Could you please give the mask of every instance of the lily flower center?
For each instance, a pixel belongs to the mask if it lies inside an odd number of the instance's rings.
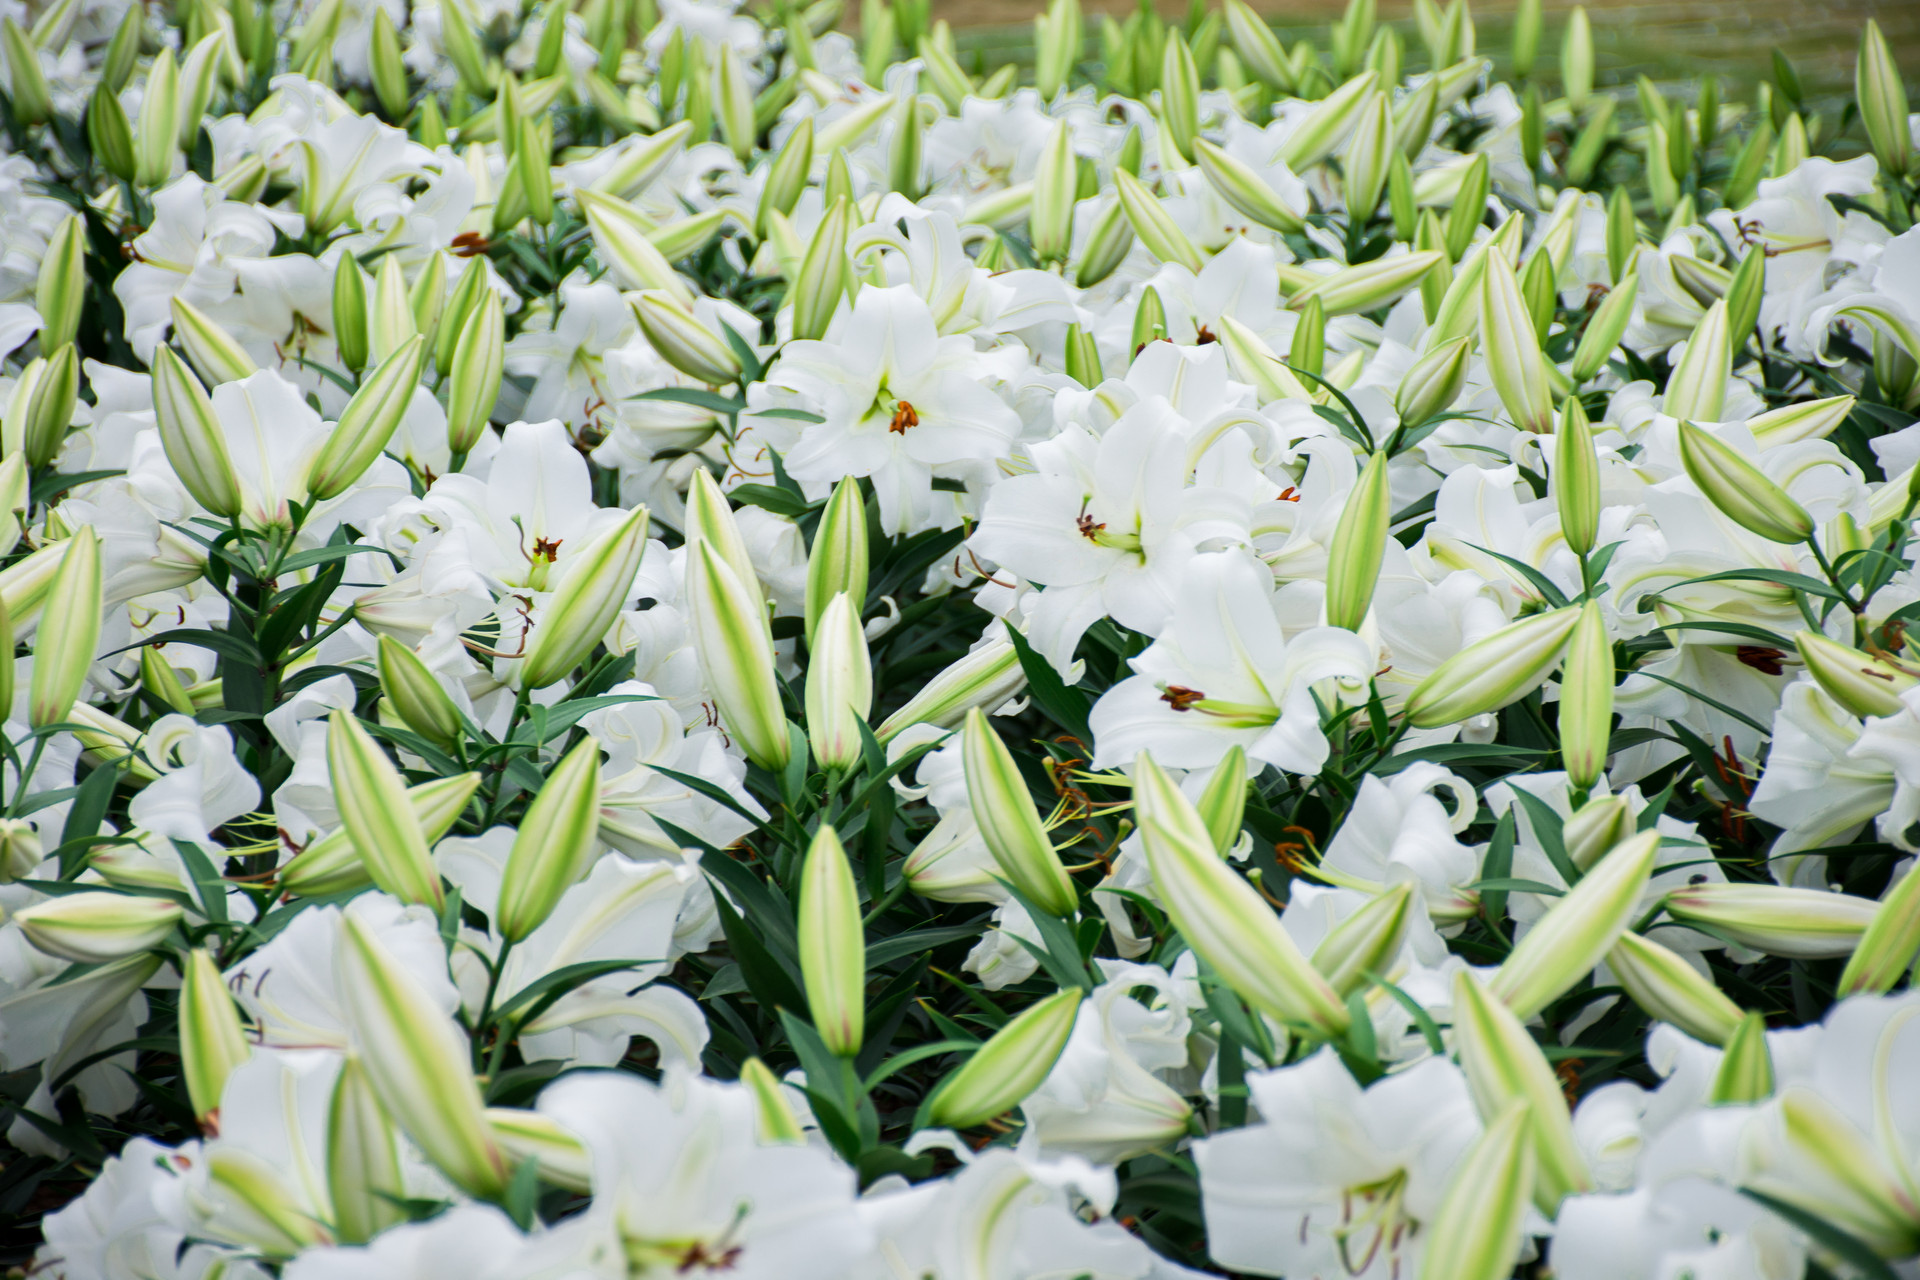
[[[906,400],[898,400],[896,404],[888,428],[890,433],[904,435],[908,429],[919,425],[920,418],[914,406]]]
[[[1342,1196],[1342,1222],[1334,1231],[1343,1264],[1351,1275],[1360,1275],[1368,1270],[1382,1250],[1396,1260],[1402,1247],[1419,1226],[1406,1212],[1404,1198],[1408,1179],[1404,1170],[1398,1170],[1377,1182],[1344,1188]]]

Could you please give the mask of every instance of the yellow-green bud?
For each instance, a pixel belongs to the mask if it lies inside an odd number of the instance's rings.
[[[1279,159],[1295,172],[1302,172],[1328,155],[1351,128],[1378,83],[1378,75],[1370,70],[1354,77],[1319,102],[1313,111],[1290,133],[1279,154]]]
[[[1227,204],[1259,224],[1283,233],[1296,233],[1304,230],[1306,224],[1300,214],[1291,208],[1255,170],[1205,138],[1197,137],[1193,141],[1194,157],[1208,182]]]
[[[798,950],[804,986],[813,1021],[827,1049],[842,1058],[858,1054],[864,1037],[866,952],[859,897],[844,848],[832,826],[822,823],[812,840],[803,864],[797,912]]]
[[[766,217],[769,210],[790,216],[805,188],[814,153],[814,128],[811,116],[803,116],[780,150],[770,163],[756,214],[756,227],[764,237],[767,231]]]
[[[1559,727],[1562,762],[1572,786],[1582,789],[1591,788],[1604,773],[1611,737],[1615,679],[1615,664],[1612,644],[1597,601],[1589,600],[1581,608],[1580,617],[1570,638],[1561,684]]]
[[[10,98],[14,117],[22,125],[36,124],[50,119],[53,113],[51,93],[38,58],[38,52],[28,35],[13,18],[8,17],[0,29],[0,43],[4,43],[9,73]]]
[[[1243,0],[1225,0],[1223,10],[1229,32],[1241,58],[1250,70],[1270,87],[1288,93],[1294,92],[1297,80],[1292,61],[1278,38],[1262,17]]]
[[[51,236],[38,272],[35,306],[41,316],[40,347],[43,352],[56,350],[73,342],[78,333],[85,288],[85,222],[80,216],[68,216],[62,220]]]
[[[31,467],[41,468],[52,464],[61,450],[77,404],[80,376],[78,355],[73,344],[68,342],[47,356],[38,378],[33,381],[23,408],[23,454]]]
[[[728,344],[705,327],[667,290],[645,290],[632,300],[633,309],[642,334],[661,357],[676,369],[701,382],[711,385],[724,385],[736,381],[742,372],[739,357]]]
[[[1784,544],[1803,542],[1814,532],[1811,515],[1783,489],[1730,446],[1687,421],[1679,422],[1679,450],[1685,471],[1709,502],[1735,523],[1765,539]]]
[[[241,509],[242,499],[223,433],[204,389],[184,363],[166,346],[157,347],[153,367],[153,393],[159,434],[169,465],[192,497],[207,511],[223,518],[233,518]]]
[[[608,531],[572,559],[526,644],[517,676],[522,687],[539,690],[559,681],[575,669],[607,633],[630,599],[632,584],[645,550],[649,511],[643,506],[634,508],[620,525]]]
[[[1417,427],[1451,408],[1464,388],[1471,355],[1471,343],[1467,337],[1457,337],[1434,346],[1415,363],[1403,377],[1395,393],[1395,408],[1402,424],[1409,428]]]
[[[1496,389],[1514,425],[1527,432],[1546,433],[1553,427],[1552,403],[1545,362],[1532,321],[1512,269],[1503,253],[1489,251],[1478,256],[1484,260],[1481,296],[1481,330],[1486,360]]]
[[[1439,666],[1408,697],[1405,708],[1412,725],[1419,728],[1438,727],[1496,710],[1525,696],[1545,680],[1562,654],[1582,611],[1571,607],[1523,618],[1462,649]]]
[[[785,768],[792,746],[775,672],[772,644],[756,584],[744,583],[711,540],[702,539],[690,546],[687,567],[687,599],[693,642],[725,727],[753,761],[774,772]]]
[[[175,296],[170,303],[174,335],[196,372],[211,386],[241,380],[258,371],[258,364],[223,327],[184,299]]]
[[[410,96],[408,80],[398,33],[385,9],[376,7],[374,16],[369,49],[370,78],[382,111],[390,121],[400,122],[406,116]]]
[[[1107,202],[1093,220],[1073,276],[1075,284],[1081,288],[1089,288],[1107,278],[1124,261],[1134,242],[1134,231],[1123,204],[1117,198]],[[1200,144],[1203,149],[1207,145],[1202,139]]]
[[[1589,21],[1584,7],[1577,6],[1571,11],[1563,38],[1561,57],[1562,78],[1568,107],[1576,113],[1583,111],[1592,93],[1595,59],[1593,42]]]
[[[433,864],[426,837],[400,774],[350,709],[333,711],[326,740],[329,772],[343,826],[376,886],[405,902],[427,904],[438,910],[445,900],[439,874]]]
[[[1077,165],[1067,121],[1062,120],[1056,124],[1040,156],[1033,180],[1033,194],[1028,219],[1030,241],[1036,259],[1043,263],[1064,261],[1070,248],[1077,187]]]
[[[1809,672],[1824,691],[1849,712],[1864,717],[1894,716],[1905,708],[1899,695],[1920,684],[1920,675],[1806,629],[1795,634],[1796,646]]]
[[[871,663],[860,620],[847,594],[835,595],[821,614],[810,641],[810,659],[806,675],[805,698],[809,736],[814,756],[823,767],[847,770],[861,759],[863,746],[859,729],[870,713],[873,693]]]
[[[1687,341],[1684,353],[1668,379],[1662,409],[1672,417],[1704,421],[1718,421],[1724,408],[1727,381],[1731,368],[1732,352],[1725,301],[1716,301],[1709,308]]]
[[[132,126],[116,94],[103,82],[94,90],[86,112],[86,124],[89,143],[93,154],[109,174],[122,181],[133,182],[136,172],[135,147]]]
[[[166,899],[99,890],[58,896],[17,911],[11,918],[29,944],[46,954],[78,963],[97,964],[120,959],[155,947],[169,935],[185,913],[178,904]]]
[[[387,634],[378,639],[377,656],[381,689],[389,706],[410,729],[438,745],[449,747],[459,741],[463,733],[460,713],[440,682],[414,651]]]
[[[1017,1106],[1044,1081],[1063,1051],[1075,1024],[1083,995],[1079,988],[1069,988],[1035,1003],[1002,1028],[938,1086],[928,1105],[934,1125],[969,1129]]]
[[[1167,37],[1162,57],[1160,85],[1161,99],[1161,117],[1169,139],[1182,159],[1193,161],[1193,141],[1199,131],[1199,79],[1194,60],[1185,40],[1177,31]]]
[[[967,713],[963,734],[962,753],[971,808],[982,837],[1005,878],[1041,910],[1060,917],[1070,916],[1078,906],[1078,895],[1039,819],[1032,797],[1012,755],[979,708]]]
[[[351,372],[365,369],[370,356],[369,309],[366,275],[352,254],[343,251],[337,264],[332,286],[332,309],[335,339],[342,365]]]
[[[1879,904],[1861,897],[1813,889],[1749,883],[1706,883],[1675,890],[1663,901],[1667,912],[1679,922],[1704,924],[1739,945],[1778,956],[1793,958],[1824,958],[1850,954],[1873,921]]]
[[[1869,18],[1862,34],[1856,66],[1855,97],[1871,149],[1886,173],[1902,179],[1909,168],[1911,147],[1908,102],[1899,68],[1876,20]]]
[[[1236,743],[1220,761],[1196,805],[1218,853],[1225,857],[1241,838],[1249,780],[1244,747]]]
[[[1638,291],[1638,275],[1630,271],[1608,294],[1590,318],[1582,334],[1570,367],[1570,377],[1577,384],[1590,380],[1604,368],[1621,339],[1631,319]]]
[[[500,937],[515,942],[527,937],[549,917],[566,890],[586,876],[598,846],[601,763],[600,743],[589,734],[561,759],[535,796],[520,825],[502,875],[495,924]]]
[[[426,359],[425,340],[415,335],[385,360],[352,397],[313,461],[308,476],[308,489],[314,500],[325,501],[348,491],[382,453],[407,410]]]
[[[505,324],[503,305],[494,292],[487,289],[467,316],[453,351],[448,376],[447,422],[450,451],[462,456],[478,445],[498,400],[504,374]]]
[[[1490,1119],[1452,1174],[1448,1190],[1434,1213],[1421,1265],[1421,1280],[1503,1280],[1512,1274],[1523,1244],[1526,1213],[1537,1177],[1532,1108],[1526,1099],[1515,1097]]]
[[[1440,253],[1412,252],[1340,269],[1291,296],[1287,304],[1289,310],[1300,311],[1313,298],[1319,298],[1329,317],[1373,311],[1392,302],[1417,285],[1424,276],[1438,265],[1444,256]]]
[[[1404,880],[1377,895],[1328,933],[1313,953],[1310,964],[1325,977],[1336,994],[1343,998],[1366,988],[1369,973],[1385,973],[1403,945],[1410,920],[1413,884]]]
[[[608,266],[622,285],[632,289],[663,291],[682,304],[691,303],[691,294],[648,235],[655,224],[637,209],[617,197],[589,189],[579,189],[574,194],[589,227],[599,259]]]
[[[281,869],[278,886],[287,894],[310,897],[349,892],[371,886],[375,883],[348,830],[343,826],[314,841]],[[408,802],[430,848],[443,836],[464,811],[480,781],[479,773],[469,772],[408,787]]]
[[[1389,531],[1392,498],[1387,454],[1383,451],[1372,454],[1346,498],[1329,550],[1325,604],[1328,625],[1357,632],[1367,618],[1382,563]]]
[[[1027,681],[1016,648],[1007,641],[997,639],[984,643],[934,676],[904,705],[875,730],[875,736],[883,745],[912,725],[923,723],[949,729],[961,723],[969,711],[977,707],[991,711],[1020,693]]]
[[[1529,1019],[1593,970],[1631,921],[1635,907],[1650,877],[1661,838],[1653,831],[1634,836],[1613,849],[1563,895],[1518,943],[1486,985],[1489,992],[1502,1000],[1519,1018]]]
[[[1764,1100],[1772,1095],[1776,1084],[1763,1014],[1749,1011],[1743,1014],[1736,1028],[1726,1040],[1720,1065],[1715,1075],[1709,1096],[1711,1105],[1744,1105]]]
[[[1199,250],[1153,195],[1138,179],[1122,170],[1116,170],[1114,177],[1116,193],[1135,234],[1150,252],[1162,261],[1179,264],[1198,275],[1204,265],[1204,260]]]
[[[177,68],[172,50],[162,49],[152,61],[143,95],[135,149],[135,183],[141,187],[156,188],[169,181],[175,156],[179,91]]]
[[[30,686],[30,723],[37,729],[66,721],[83,688],[98,645],[102,616],[102,585],[99,541],[91,526],[82,526],[68,541],[47,591],[45,607],[34,640],[35,655]]]
[[[1740,1026],[1744,1017],[1742,1010],[1676,952],[1629,931],[1621,935],[1607,957],[1608,966],[1618,982],[1640,1008],[1654,1018],[1669,1023],[1707,1044],[1724,1045]]]
[[[228,1076],[252,1054],[235,1003],[222,975],[207,951],[198,947],[187,954],[178,1003],[181,1073],[196,1119],[213,1132],[218,1132],[217,1113]]]
[[[326,1149],[327,1188],[333,1211],[333,1235],[340,1244],[369,1241],[381,1231],[406,1220],[404,1204],[406,1191],[401,1171],[395,1126],[380,1105],[363,1061],[350,1055],[342,1063],[329,1106]]]
[[[1363,104],[1343,160],[1344,195],[1349,219],[1357,223],[1364,223],[1378,206],[1381,192],[1386,183],[1390,157],[1395,154],[1391,115],[1386,94],[1375,90]]]

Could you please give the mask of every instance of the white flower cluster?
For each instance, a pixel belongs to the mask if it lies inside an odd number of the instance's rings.
[[[45,1213],[16,1260],[51,1280],[500,1280],[726,1276],[746,1280],[1159,1280],[1211,1271],[1278,1277],[1618,1280],[1920,1274],[1920,826],[1920,556],[1920,134],[1886,40],[1870,23],[1838,138],[1782,57],[1754,103],[1597,89],[1588,17],[1575,9],[1550,71],[1535,0],[1517,14],[1508,81],[1477,51],[1465,0],[1415,5],[1426,68],[1357,0],[1322,49],[1285,43],[1241,0],[1171,27],[1147,11],[1089,32],[1075,0],[1053,0],[1027,68],[973,69],[921,0],[866,0],[851,40],[833,0],[742,15],[730,0],[181,0],[169,20],[122,0],[0,1],[0,707],[0,1204]]]

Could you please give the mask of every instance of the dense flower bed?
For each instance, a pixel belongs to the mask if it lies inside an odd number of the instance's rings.
[[[63,1280],[398,1280],[720,1276],[749,1280],[1145,1280],[1208,1273],[1444,1280],[1912,1275],[1920,1245],[1920,875],[1920,663],[1904,634],[1920,611],[1920,266],[1914,122],[1886,41],[1869,25],[1846,110],[1818,112],[1781,55],[1751,101],[1596,83],[1589,18],[1521,6],[1497,79],[1463,0],[1420,0],[1407,35],[1355,0],[1325,46],[1283,43],[1247,4],[1091,23],[1067,0],[1037,18],[1033,66],[985,71],[916,0],[869,0],[840,35],[838,0],[737,14],[728,0],[250,1],[1,5],[1,641],[0,1210],[11,1265]]]

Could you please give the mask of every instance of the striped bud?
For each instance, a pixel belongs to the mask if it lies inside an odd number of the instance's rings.
[[[78,215],[63,218],[50,238],[39,268],[35,296],[35,308],[41,316],[40,347],[42,351],[56,350],[74,341],[78,332],[85,292],[85,222]]]
[[[1261,405],[1285,399],[1311,401],[1314,395],[1256,333],[1230,315],[1222,315],[1219,341],[1226,349],[1230,369],[1234,377],[1255,387]]]
[[[101,964],[154,948],[171,933],[184,914],[183,907],[166,899],[99,890],[62,895],[16,911],[11,919],[27,942],[45,954],[82,964]]]
[[[341,708],[331,713],[327,743],[329,773],[343,825],[375,885],[404,902],[426,904],[437,910],[444,904],[444,892],[428,848],[428,843],[401,776],[350,709]]]
[[[1261,16],[1242,0],[1225,0],[1223,10],[1228,30],[1240,57],[1251,71],[1270,87],[1288,93],[1294,92],[1297,80],[1293,64],[1279,39]]]
[[[282,891],[293,896],[315,897],[364,889],[375,883],[348,830],[343,826],[311,843],[280,870],[278,884]],[[407,788],[408,802],[430,848],[445,834],[464,811],[481,779],[478,773],[471,772],[435,780]]]
[[[1244,747],[1236,743],[1221,760],[1195,806],[1207,828],[1216,850],[1222,857],[1227,856],[1240,839],[1243,827],[1249,780]]]
[[[1589,600],[1581,608],[1580,617],[1570,637],[1565,668],[1562,674],[1559,719],[1561,759],[1572,786],[1583,790],[1592,787],[1604,773],[1611,739],[1615,680],[1614,651],[1597,601]]]
[[[384,451],[406,411],[420,379],[426,356],[425,340],[415,335],[384,361],[353,396],[313,460],[308,475],[307,487],[314,500],[322,501],[336,497],[350,489]]]
[[[692,295],[647,233],[654,229],[652,221],[624,200],[592,189],[579,189],[573,193],[587,222],[598,255],[625,288],[665,292],[682,305],[692,302]]]
[[[806,627],[809,642],[823,612],[834,597],[845,593],[857,620],[863,608],[867,593],[869,551],[865,501],[857,479],[848,476],[836,484],[825,505],[809,551],[805,612]]]
[[[138,170],[132,125],[114,92],[103,82],[96,87],[87,107],[86,116],[87,138],[93,154],[109,174],[125,183],[133,181]]]
[[[177,151],[176,140],[179,90],[177,68],[173,52],[164,48],[152,59],[141,101],[141,111],[135,146],[135,184],[145,188],[158,188],[169,180]]]
[[[386,635],[380,635],[377,648],[377,662],[381,689],[387,703],[408,727],[428,740],[444,747],[451,747],[460,740],[464,732],[460,712],[439,681],[414,650]]]
[[[1473,243],[1474,234],[1484,222],[1491,181],[1489,157],[1484,153],[1477,153],[1464,170],[1445,221],[1445,243],[1450,260],[1460,262]]]
[[[814,130],[812,117],[803,116],[769,165],[756,214],[756,228],[763,237],[767,231],[767,214],[771,211],[786,215],[791,214],[805,188],[814,153]]]
[[[174,335],[192,366],[208,386],[241,380],[258,371],[257,363],[224,328],[189,302],[177,296],[170,301]]]
[[[1576,6],[1570,13],[1562,44],[1561,59],[1562,80],[1569,109],[1577,113],[1584,110],[1592,93],[1595,61],[1594,49],[1590,25],[1584,7]]]
[[[1761,537],[1782,544],[1802,543],[1814,533],[1811,515],[1783,489],[1730,446],[1686,420],[1679,423],[1679,453],[1688,476],[1712,505],[1735,523]]]
[[[1743,1011],[1722,993],[1716,985],[1675,952],[1635,933],[1622,933],[1607,957],[1608,968],[1637,1005],[1652,1017],[1671,1024],[1705,1043],[1723,1046],[1742,1024]]]
[[[690,311],[665,290],[645,290],[632,300],[633,309],[642,334],[662,359],[684,374],[708,385],[727,385],[739,379],[742,369],[739,357],[730,346],[700,323]]]
[[[1675,890],[1663,901],[1668,914],[1682,923],[1703,925],[1739,945],[1773,955],[1798,959],[1826,958],[1851,954],[1873,921],[1879,904],[1864,898],[1821,890],[1752,883],[1706,883]]]
[[[487,289],[468,315],[454,347],[448,372],[447,426],[450,451],[462,457],[478,445],[497,403],[504,375],[505,325],[503,306],[498,295]]]
[[[35,659],[31,676],[29,712],[31,725],[36,729],[67,721],[82,691],[98,645],[102,619],[102,584],[99,541],[91,526],[81,526],[68,541],[48,587],[44,609],[34,640]]]
[[[1105,203],[1093,220],[1073,276],[1075,284],[1081,288],[1089,288],[1110,276],[1126,258],[1134,243],[1133,227],[1123,204],[1116,198]]]
[[[1471,355],[1471,343],[1466,337],[1456,337],[1431,348],[1404,375],[1395,392],[1394,401],[1397,414],[1402,424],[1409,428],[1418,427],[1451,408],[1464,388]]]
[[[1709,1096],[1710,1105],[1744,1105],[1764,1100],[1773,1094],[1775,1081],[1764,1016],[1757,1012],[1750,1011],[1743,1014],[1735,1029],[1726,1040],[1720,1064],[1713,1080]]]
[[[982,644],[938,673],[875,730],[875,736],[883,745],[909,726],[925,723],[940,728],[952,728],[961,723],[971,709],[980,708],[990,712],[1019,694],[1027,680],[1016,649],[1010,642],[994,639]]]
[[[1384,556],[1389,530],[1392,498],[1388,455],[1383,451],[1372,454],[1347,496],[1329,550],[1325,604],[1327,625],[1358,632],[1368,615]]]
[[[252,1055],[237,1007],[223,977],[206,949],[196,948],[187,953],[178,1001],[179,1053],[181,1061],[181,1074],[195,1118],[209,1131],[218,1132],[217,1114],[227,1079],[235,1069]]]
[[[1279,159],[1298,174],[1331,153],[1354,125],[1360,113],[1377,86],[1378,74],[1370,70],[1353,78],[1320,101],[1313,111],[1290,133],[1279,154]]]
[[[495,924],[498,934],[509,942],[524,939],[549,917],[566,890],[586,876],[599,845],[598,835],[602,747],[590,734],[564,756],[535,795],[523,817],[502,874]]]
[[[710,540],[695,542],[687,558],[687,605],[694,645],[724,725],[753,761],[774,772],[784,769],[790,757],[791,743],[775,671],[772,644],[756,585],[744,584]]]
[[[1389,304],[1419,284],[1420,280],[1443,260],[1440,253],[1413,252],[1340,269],[1291,296],[1287,303],[1288,310],[1299,311],[1313,298],[1318,298],[1329,317],[1374,311]]]
[[[822,823],[812,840],[803,864],[797,913],[799,960],[807,999],[814,1024],[829,1052],[848,1059],[859,1052],[864,1038],[866,952],[859,897],[844,848],[832,826]]]
[[[1328,933],[1313,953],[1310,963],[1326,980],[1334,992],[1343,999],[1366,988],[1369,974],[1385,973],[1399,953],[1407,934],[1413,890],[1412,881],[1403,881],[1377,895]]]
[[[851,202],[844,197],[836,201],[817,227],[809,244],[791,293],[793,301],[793,336],[797,339],[818,339],[823,337],[847,290],[849,274],[847,244],[854,212]]]
[[[45,358],[39,377],[32,382],[22,411],[22,449],[28,465],[42,469],[52,464],[61,452],[78,400],[80,375],[78,355],[73,344],[69,342]]]
[[[12,17],[7,17],[0,26],[0,44],[4,44],[9,76],[9,88],[13,117],[22,125],[32,125],[48,120],[53,114],[51,92],[40,64],[37,49],[28,35]]]
[[[397,257],[390,253],[382,259],[376,271],[368,309],[370,359],[377,364],[383,364],[417,333],[408,285]]]
[[[1064,261],[1070,250],[1077,183],[1077,166],[1067,122],[1063,120],[1056,124],[1040,155],[1033,181],[1033,196],[1028,216],[1029,238],[1036,259],[1043,264]]]
[[[1378,206],[1381,193],[1386,183],[1390,157],[1397,153],[1393,138],[1391,115],[1386,95],[1377,91],[1370,95],[1361,110],[1343,160],[1344,197],[1350,220],[1364,223]]]
[[[1892,989],[1913,965],[1916,954],[1920,954],[1920,878],[1909,872],[1887,890],[1841,976],[1837,990],[1841,997],[1859,993],[1882,994]]]
[[[755,146],[757,131],[755,127],[752,89],[740,61],[738,52],[731,43],[722,41],[715,73],[715,104],[723,137],[737,158],[744,162],[751,156]]]
[[[983,839],[1005,878],[1039,909],[1055,916],[1068,917],[1078,906],[1078,890],[1062,865],[1038,816],[1032,796],[1009,750],[977,707],[967,713],[963,734],[962,754],[971,809]]]
[[[598,645],[631,599],[632,585],[645,551],[649,510],[642,506],[634,508],[624,521],[581,551],[570,563],[525,645],[518,672],[520,686],[531,689],[547,688],[570,674]]]
[[[1435,728],[1505,707],[1538,687],[1552,671],[1579,620],[1581,611],[1571,607],[1523,618],[1466,647],[1442,663],[1409,695],[1404,709],[1416,728]]]
[[[1620,342],[1631,319],[1638,291],[1638,275],[1630,271],[1608,294],[1589,319],[1576,348],[1569,372],[1576,385],[1591,380],[1605,367]]]
[[[1433,1217],[1421,1267],[1421,1280],[1502,1280],[1512,1274],[1523,1244],[1526,1214],[1537,1174],[1531,1105],[1516,1097],[1495,1114],[1452,1173],[1450,1184]]]
[[[1903,668],[1805,629],[1795,634],[1796,647],[1809,672],[1824,691],[1848,711],[1865,718],[1896,715],[1904,709],[1900,694],[1920,685],[1920,677]]]
[[[1065,372],[1083,387],[1091,389],[1105,379],[1096,338],[1077,323],[1069,325],[1064,348]]]
[[[873,693],[871,661],[860,621],[848,595],[836,595],[822,613],[811,639],[805,690],[808,735],[815,758],[823,767],[846,770],[862,759],[863,744],[860,728],[870,714]]]
[[[1676,418],[1718,422],[1723,411],[1732,356],[1726,303],[1722,300],[1712,304],[1687,341],[1684,352],[1669,378],[1663,401],[1663,411]]]
[[[370,354],[368,315],[369,309],[366,274],[351,253],[342,252],[336,266],[332,287],[332,310],[335,338],[341,363],[347,370],[357,372],[366,368]]]
[[[1910,163],[1911,144],[1908,103],[1900,71],[1877,21],[1869,18],[1863,31],[1856,64],[1855,98],[1871,149],[1885,171],[1896,178],[1904,178]]]
[[[362,1059],[348,1055],[342,1063],[329,1106],[325,1157],[328,1194],[333,1208],[333,1234],[339,1243],[361,1243],[406,1220],[404,1202],[406,1190],[401,1170],[395,1126],[381,1106]]]
[[[1531,1018],[1592,971],[1630,923],[1636,905],[1649,880],[1661,837],[1650,831],[1635,836],[1615,847],[1550,907],[1547,913],[1519,942],[1487,983],[1487,990],[1502,1001],[1521,1019]]]
[[[1135,234],[1148,251],[1163,262],[1177,263],[1198,275],[1205,263],[1201,253],[1155,197],[1137,178],[1123,170],[1116,170],[1114,174],[1116,193]]]
[[[1205,138],[1197,137],[1193,141],[1194,157],[1204,176],[1223,201],[1258,224],[1283,233],[1299,233],[1307,226],[1300,214],[1291,208],[1255,170]]]
[[[1182,159],[1191,162],[1193,158],[1193,142],[1199,131],[1199,78],[1192,54],[1184,38],[1176,30],[1166,40],[1160,69],[1161,119],[1169,139]]]
[[[1084,993],[1078,988],[1068,988],[1031,1005],[981,1045],[965,1063],[943,1080],[929,1100],[929,1115],[934,1125],[962,1129],[981,1124],[1019,1105],[1044,1081],[1063,1051],[1074,1026]]]
[[[368,54],[370,76],[377,100],[388,120],[398,122],[403,120],[407,112],[410,94],[406,69],[398,33],[386,9],[375,8]]]
[[[1479,256],[1485,260],[1481,294],[1481,329],[1486,362],[1497,392],[1515,427],[1540,434],[1553,429],[1552,403],[1546,365],[1532,320],[1506,255],[1490,251]]]

